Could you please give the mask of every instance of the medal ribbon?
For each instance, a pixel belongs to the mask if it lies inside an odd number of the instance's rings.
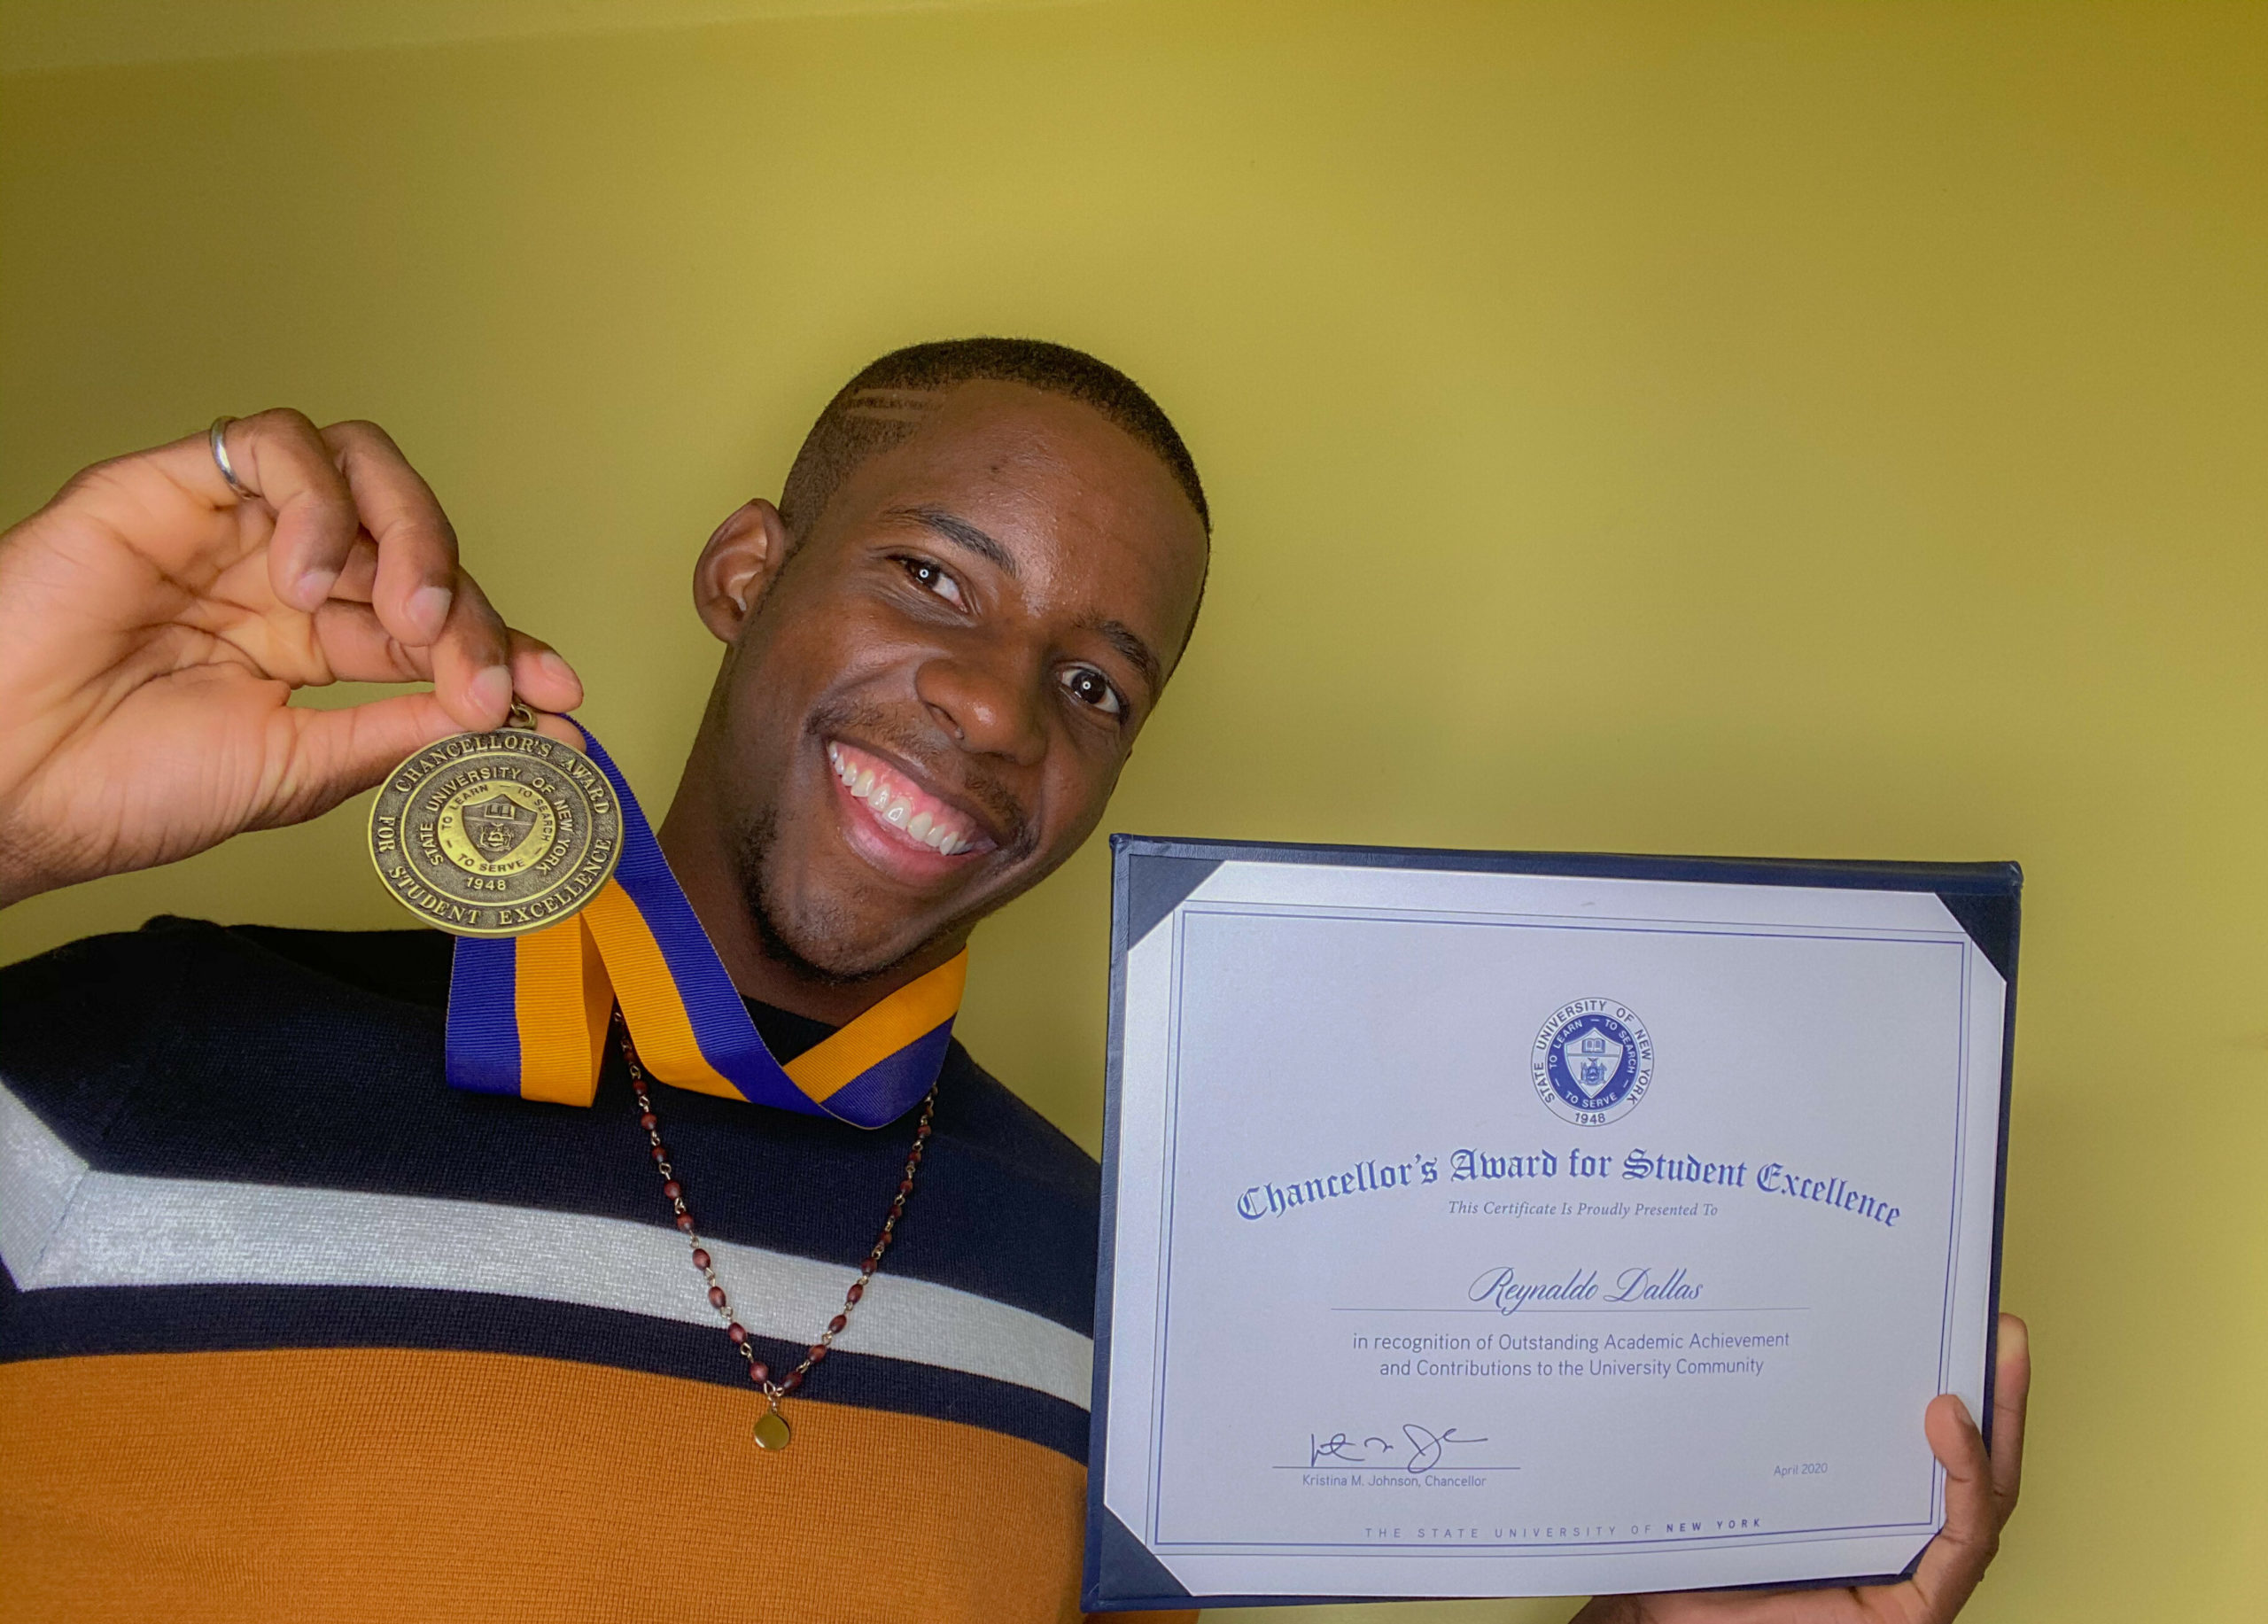
[[[604,1060],[609,1021],[617,999],[647,1071],[680,1088],[875,1128],[895,1121],[925,1096],[941,1070],[965,983],[967,952],[905,985],[785,1067],[770,1053],[665,859],[627,782],[595,738],[585,732],[586,752],[610,781],[621,806],[623,848],[616,873],[585,908],[564,921],[511,938],[457,938],[446,1026],[447,1081],[456,1088],[579,1106],[591,1105]]]

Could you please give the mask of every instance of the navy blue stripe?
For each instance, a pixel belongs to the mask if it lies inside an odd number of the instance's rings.
[[[917,1101],[939,1077],[951,1043],[951,1022],[950,1019],[848,1082],[824,1102],[827,1112],[866,1130],[882,1127],[906,1113],[909,1100]]]
[[[513,1095],[519,1092],[521,1059],[517,1019],[495,1020],[484,1017],[499,1008],[509,1013],[516,1008],[517,943],[511,939],[458,937],[453,959],[453,987],[461,996],[452,996],[447,1023],[447,1046],[451,1068],[450,1084],[459,1089]]]
[[[742,1360],[718,1331],[623,1311],[476,1293],[338,1286],[203,1286],[58,1288],[24,1292],[0,1284],[0,1363],[102,1355],[381,1348],[522,1355],[714,1383],[752,1392]],[[814,1401],[947,1420],[1021,1439],[1085,1463],[1087,1412],[1051,1395],[995,1379],[903,1360],[845,1351],[834,1353],[809,1376],[799,1396]],[[806,1350],[800,1345],[757,1337],[757,1356],[781,1370],[792,1368]]]

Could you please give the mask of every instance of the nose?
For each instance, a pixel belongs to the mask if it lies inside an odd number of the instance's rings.
[[[1047,740],[1035,682],[1026,680],[1005,663],[940,656],[925,663],[915,674],[916,693],[931,714],[967,751],[999,757],[1020,765],[1035,765],[1045,754]]]

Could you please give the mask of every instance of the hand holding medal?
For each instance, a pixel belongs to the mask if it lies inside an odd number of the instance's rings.
[[[517,694],[542,711],[569,711],[582,696],[573,671],[544,644],[504,625],[459,561],[454,534],[431,490],[382,429],[361,422],[318,428],[299,413],[276,409],[86,470],[50,504],[0,537],[0,695],[12,723],[0,740],[0,905],[82,880],[175,861],[245,830],[302,822],[369,787],[412,750],[453,734],[499,727]],[[294,690],[340,681],[432,682],[432,691],[392,695],[339,710],[291,706]],[[540,731],[571,743],[579,738],[563,722],[543,718]]]

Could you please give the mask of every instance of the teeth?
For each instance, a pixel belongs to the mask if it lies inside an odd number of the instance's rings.
[[[974,837],[952,832],[941,814],[915,811],[909,793],[901,792],[890,776],[872,767],[855,765],[834,742],[827,742],[828,759],[841,781],[852,795],[864,802],[882,820],[944,856],[953,856],[969,849]]]

